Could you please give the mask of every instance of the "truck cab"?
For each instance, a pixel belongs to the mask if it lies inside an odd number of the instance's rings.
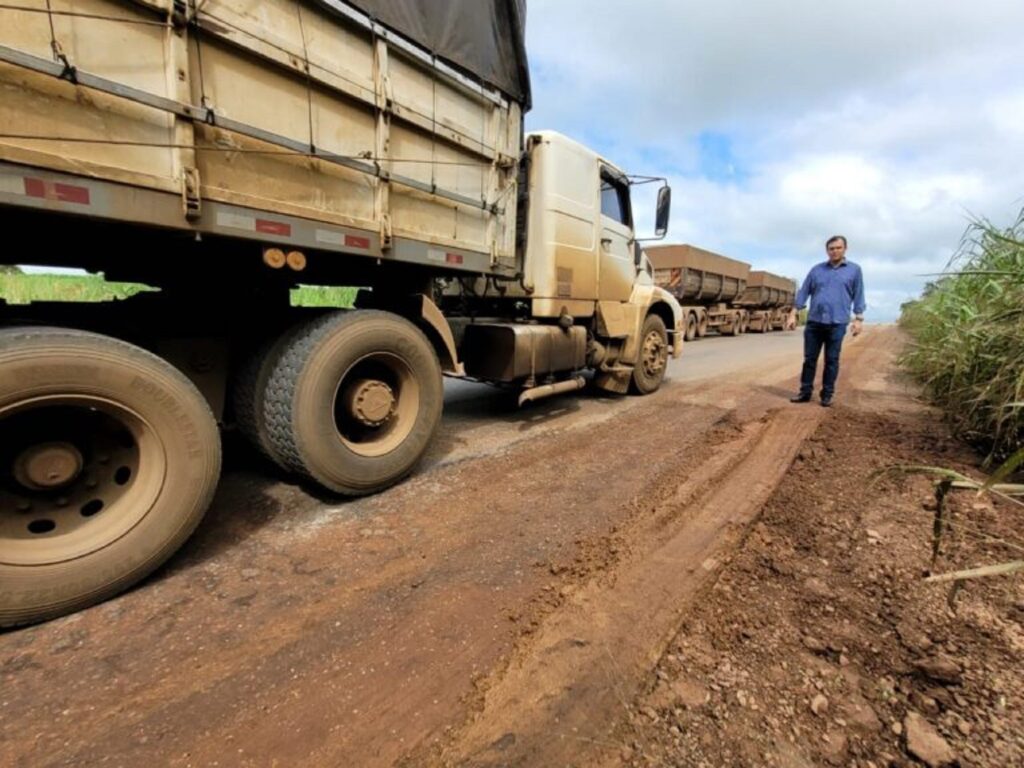
[[[526,320],[537,332],[551,334],[556,345],[564,341],[565,331],[573,326],[586,336],[586,355],[583,366],[595,369],[594,385],[611,392],[624,392],[636,384],[636,368],[643,365],[644,354],[658,357],[660,343],[677,358],[681,352],[684,326],[682,309],[672,294],[653,283],[635,232],[630,180],[625,171],[582,144],[552,130],[527,134],[521,168],[519,198],[520,227],[517,248],[522,269],[520,280],[496,283],[504,299],[522,302],[528,309]],[[447,299],[487,296],[488,281],[482,278],[454,280],[446,288]],[[482,367],[480,358],[488,344],[462,345],[467,374],[493,381],[489,366]],[[658,235],[667,228],[669,189],[666,185],[659,196]],[[663,343],[643,333],[643,325],[653,315],[665,326]],[[479,340],[481,328],[470,328],[470,336]],[[457,312],[450,301],[447,314]],[[489,323],[496,333],[499,324]]]

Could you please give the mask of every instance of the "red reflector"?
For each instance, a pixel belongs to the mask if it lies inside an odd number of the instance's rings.
[[[65,184],[60,182],[50,183],[38,178],[24,177],[25,192],[27,196],[85,205],[90,205],[90,192],[88,188],[79,186]]]
[[[463,257],[461,254],[451,253],[446,253],[445,258],[446,263],[453,264],[463,264]]]
[[[344,240],[344,245],[348,247],[367,249],[370,247],[370,241],[368,238],[355,236],[346,234]]]
[[[291,237],[291,225],[287,223],[261,219],[256,219],[255,224],[256,231],[262,233]]]
[[[46,189],[45,182],[40,179],[25,177],[24,180],[25,192],[27,196],[42,198],[46,198]]]
[[[86,205],[90,205],[90,196],[88,188],[58,183],[54,183],[54,192],[57,199],[61,201]]]

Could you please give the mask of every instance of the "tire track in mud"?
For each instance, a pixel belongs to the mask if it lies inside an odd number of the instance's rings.
[[[546,621],[528,647],[521,648],[504,673],[490,682],[482,707],[454,737],[439,759],[423,761],[449,765],[583,765],[619,751],[622,746],[606,740],[610,725],[627,713],[640,681],[649,673],[678,629],[685,607],[715,578],[723,562],[745,536],[763,506],[786,473],[805,440],[812,435],[825,414],[820,407],[786,405],[738,427],[736,438],[719,443],[682,483],[669,476],[649,493],[655,500],[621,537],[631,541],[630,552],[608,577],[590,581]],[[861,343],[845,359],[848,380],[885,358],[886,349]],[[755,396],[744,403],[743,411],[755,411],[764,398]]]
[[[819,409],[805,409],[796,413],[776,414],[742,428],[740,437],[720,445],[707,463],[711,471],[699,472],[667,497],[655,512],[657,519],[637,526],[628,560],[616,567],[614,579],[589,583],[546,622],[524,657],[516,659],[503,679],[487,692],[482,716],[471,723],[443,763],[479,765],[568,765],[577,763],[581,744],[602,745],[609,724],[635,696],[635,683],[656,663],[664,646],[676,632],[682,606],[713,578],[723,558],[738,542],[792,462],[804,439],[811,435],[822,417]]]

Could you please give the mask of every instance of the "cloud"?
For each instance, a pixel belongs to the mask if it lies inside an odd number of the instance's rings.
[[[1024,62],[1018,31],[1024,24],[1024,3],[990,0],[948,4],[910,0],[899,3],[862,0],[764,2],[721,0],[714,4],[651,0],[626,4],[595,0],[530,0],[527,27],[535,103],[526,125],[560,130],[583,141],[631,172],[668,175],[673,185],[672,241],[695,243],[787,275],[800,276],[823,255],[824,238],[839,231],[851,239],[851,257],[864,265],[871,317],[894,320],[900,303],[918,292],[929,272],[941,271],[956,247],[971,213],[1007,224],[1024,203]],[[639,220],[650,228],[653,190],[638,190]]]

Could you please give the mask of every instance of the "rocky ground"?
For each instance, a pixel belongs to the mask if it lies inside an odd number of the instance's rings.
[[[614,736],[624,746],[613,761],[632,766],[858,766],[1024,766],[1024,676],[1020,664],[1024,647],[1024,580],[1012,577],[969,582],[950,600],[950,586],[922,582],[930,566],[934,497],[930,478],[878,472],[894,465],[930,463],[978,474],[976,454],[948,439],[932,412],[911,407],[879,413],[868,400],[837,409],[806,444],[745,542],[720,577],[687,616]],[[962,491],[948,502],[952,524],[935,572],[1019,558],[1024,509]]]

